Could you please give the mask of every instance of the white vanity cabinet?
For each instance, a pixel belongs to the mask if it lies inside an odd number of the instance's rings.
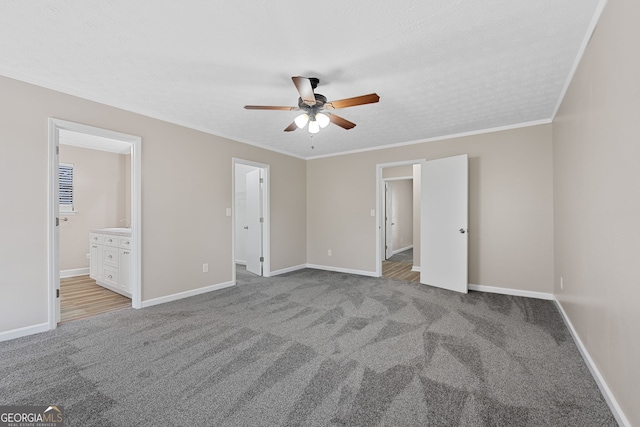
[[[131,248],[132,250],[131,229],[117,229],[98,229],[90,231],[90,277],[95,280],[99,285],[129,297],[131,297],[130,280]]]

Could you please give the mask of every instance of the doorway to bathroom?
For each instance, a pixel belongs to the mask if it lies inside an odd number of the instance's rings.
[[[83,318],[127,307],[140,308],[140,138],[111,131],[56,119],[50,119],[50,189],[49,210],[51,219],[49,252],[50,266],[49,276],[50,288],[49,324],[51,328],[62,322]]]

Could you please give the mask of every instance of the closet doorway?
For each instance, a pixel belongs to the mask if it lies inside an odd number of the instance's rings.
[[[270,271],[269,232],[270,228],[269,207],[269,165],[233,158],[233,204],[234,208],[233,219],[233,245],[234,275],[241,274],[247,278],[258,276],[270,277]]]

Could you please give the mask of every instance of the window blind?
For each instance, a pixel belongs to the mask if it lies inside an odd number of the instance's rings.
[[[72,164],[65,164],[61,163],[59,166],[59,203],[61,211],[73,211],[73,180],[74,170]]]

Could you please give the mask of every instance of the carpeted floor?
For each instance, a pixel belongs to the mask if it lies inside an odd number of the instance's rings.
[[[64,406],[66,426],[515,426],[612,426],[616,424],[553,302],[475,292],[462,295],[413,283],[311,270],[303,270],[272,278],[259,278],[241,271],[235,287],[140,310],[124,310],[62,325],[57,330],[0,344],[0,405],[35,404]]]

